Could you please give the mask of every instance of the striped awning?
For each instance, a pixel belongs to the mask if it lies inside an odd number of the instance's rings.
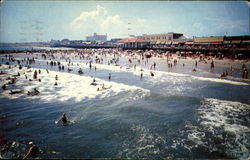
[[[210,44],[223,44],[220,42],[213,42]]]
[[[192,45],[190,44],[194,44],[194,42],[185,42],[185,44]]]
[[[157,41],[156,43],[157,45],[162,43],[160,42],[162,41]]]
[[[84,44],[91,44],[91,42],[84,42]]]

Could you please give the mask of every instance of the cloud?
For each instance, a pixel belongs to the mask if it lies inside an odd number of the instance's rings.
[[[101,27],[101,31],[107,33],[108,33],[112,36],[118,35],[123,36],[124,32],[126,32],[127,31],[129,27],[127,23],[123,21],[119,15],[114,15],[116,16],[111,16],[105,17],[107,18],[103,20],[101,24],[100,22]]]
[[[76,28],[88,27],[94,23],[97,23],[103,21],[103,20],[107,13],[106,9],[99,5],[97,5],[96,8],[96,10],[88,12],[83,12],[76,18],[71,22],[71,25]]]
[[[72,31],[78,32],[78,35],[80,32],[81,36],[91,35],[95,32],[96,32],[100,34],[104,34],[107,33],[109,38],[118,37],[124,37],[128,36],[129,32],[131,34],[136,34],[140,33],[141,35],[141,30],[145,29],[146,24],[146,20],[142,19],[135,19],[131,21],[134,21],[130,24],[122,19],[122,17],[118,15],[109,15],[107,10],[103,7],[99,5],[97,5],[95,9],[95,10],[87,12],[82,12],[79,16],[72,20],[70,24]]]

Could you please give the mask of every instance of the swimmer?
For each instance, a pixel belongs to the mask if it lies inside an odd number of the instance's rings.
[[[29,90],[27,93],[28,96],[32,95],[32,94]]]
[[[151,71],[150,73],[152,77],[154,76],[153,72]]]
[[[6,90],[7,89],[7,85],[5,83],[2,87],[3,90]]]
[[[78,70],[79,75],[80,74],[83,74],[83,72],[81,68]]]
[[[15,91],[11,90],[10,89],[10,94],[14,94],[23,93],[25,91],[21,90],[13,90]]]
[[[16,83],[16,78],[10,78],[11,82],[8,82],[8,84],[12,84]]]
[[[38,95],[40,93],[35,87],[34,91],[28,91],[27,95],[31,96]]]
[[[226,73],[224,72],[223,72],[220,77],[226,77]]]
[[[34,90],[35,95],[36,94],[40,93],[35,87]]]
[[[30,143],[29,142],[30,146],[28,153],[26,155],[23,159],[32,158],[36,158],[39,152],[39,148],[31,142]]]
[[[89,85],[95,85],[93,86],[97,85],[95,78],[93,78],[92,83]]]
[[[103,83],[102,87],[102,91],[103,90],[107,89],[104,85]]]
[[[94,86],[98,84],[94,82],[93,82],[89,85],[94,85]]]
[[[61,121],[63,124],[64,125],[65,125],[69,122],[70,122],[68,119],[68,118],[64,112],[60,119],[55,123],[57,123]]]
[[[73,70],[73,69],[68,68],[68,72],[74,71]]]
[[[68,121],[68,119],[65,113],[64,113],[61,118],[61,119],[63,123],[67,123]]]

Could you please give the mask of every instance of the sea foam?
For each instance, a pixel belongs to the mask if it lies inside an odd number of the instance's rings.
[[[36,96],[28,96],[24,94],[19,94],[9,95],[10,91],[6,90],[1,93],[1,95],[11,98],[17,98],[22,96],[28,99],[34,99],[38,98],[45,101],[60,101],[73,100],[78,102],[85,99],[98,98],[104,98],[110,96],[112,96],[124,91],[133,92],[139,90],[141,94],[139,97],[137,94],[137,98],[143,97],[147,94],[149,94],[149,90],[143,89],[139,87],[126,85],[125,84],[108,81],[97,78],[95,78],[97,85],[90,85],[94,78],[87,76],[83,75],[79,75],[63,72],[58,72],[49,70],[48,74],[45,69],[40,69],[41,73],[40,75],[39,73],[37,79],[41,79],[41,83],[37,80],[33,80],[33,74],[35,70],[39,70],[38,68],[34,68],[28,69],[24,66],[22,70],[20,70],[16,67],[12,67],[9,71],[7,66],[2,65],[2,69],[8,71],[8,74],[1,75],[1,85],[7,82],[5,79],[9,76],[17,74],[18,72],[22,75],[17,79],[17,82],[13,86],[9,85],[9,89],[23,89],[25,94],[29,91],[33,91],[34,87],[40,91],[40,94]],[[106,89],[102,90],[103,83]],[[25,80],[25,74],[29,78]],[[58,76],[58,80],[55,80],[56,75]],[[97,91],[97,88],[101,89],[101,91]],[[56,81],[58,85],[54,86]],[[30,78],[33,81],[29,81]]]

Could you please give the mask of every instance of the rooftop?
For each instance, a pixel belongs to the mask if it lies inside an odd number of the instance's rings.
[[[119,41],[117,42],[122,43],[136,42],[146,43],[149,41],[146,41],[146,40],[134,37],[135,38],[126,38]]]

